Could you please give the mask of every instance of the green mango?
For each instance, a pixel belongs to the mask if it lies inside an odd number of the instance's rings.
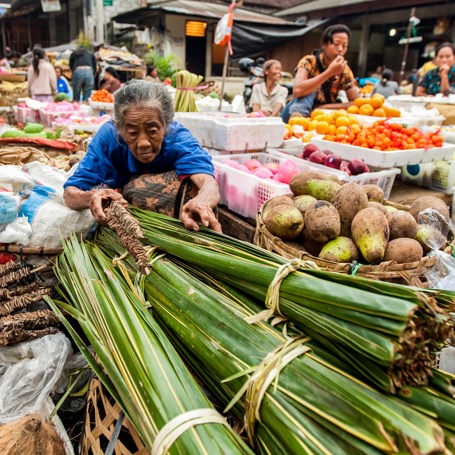
[[[29,124],[28,122],[24,128],[24,132],[30,134],[36,133],[40,133],[43,131],[44,127],[45,126],[39,123],[32,123],[30,122]]]
[[[4,132],[1,137],[4,138],[9,138],[24,137],[25,135],[25,133],[23,131],[15,129],[11,129]]]

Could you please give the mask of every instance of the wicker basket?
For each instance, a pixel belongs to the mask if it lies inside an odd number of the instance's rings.
[[[432,256],[425,256],[419,261],[408,263],[397,263],[393,261],[389,261],[374,265],[361,265],[350,263],[339,263],[318,258],[312,255],[305,250],[303,246],[295,242],[286,242],[270,233],[262,221],[262,207],[257,216],[256,228],[254,238],[254,244],[280,255],[288,259],[298,258],[303,261],[307,261],[324,270],[348,274],[354,274],[366,278],[409,285],[411,286],[424,287],[426,282],[425,275],[436,263],[436,257]],[[397,204],[389,203],[389,204],[401,209],[407,209],[408,207]]]
[[[98,378],[93,378],[91,382],[87,400],[86,414],[82,440],[81,455],[104,455],[106,447],[113,436],[116,423],[120,417],[121,411],[119,406],[107,393]],[[119,436],[115,444],[114,451],[114,455],[148,455],[149,451],[145,446],[129,420],[125,416]]]

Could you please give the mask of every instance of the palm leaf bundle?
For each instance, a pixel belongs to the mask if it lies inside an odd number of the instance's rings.
[[[369,375],[369,380],[375,381],[374,369],[380,370],[386,374],[377,379],[379,385],[390,392],[404,385],[417,385],[426,384],[437,353],[453,332],[449,317],[437,304],[435,293],[382,282],[374,282],[331,272],[296,269],[280,282],[275,284],[278,273],[289,268],[289,263],[284,258],[255,246],[205,229],[195,233],[187,231],[177,219],[135,208],[131,210],[140,223],[147,242],[193,265],[209,269],[214,276],[274,308],[274,313],[282,314],[292,321],[304,332],[328,348],[336,346],[337,355],[356,358],[361,374]]]
[[[141,297],[98,248],[90,244],[81,244],[74,237],[64,243],[64,251],[56,261],[55,272],[60,284],[57,288],[67,302],[47,300],[59,317],[97,375],[128,417],[146,445],[152,448],[153,453],[186,454],[220,454],[245,455],[252,454],[251,450],[227,424],[225,419],[213,407],[147,309]],[[75,327],[77,321],[97,356],[92,355]]]
[[[444,431],[433,419],[402,403],[399,399],[377,392],[333,367],[306,347],[306,338],[290,340],[266,323],[249,324],[246,319],[254,314],[247,305],[241,305],[238,300],[202,282],[168,259],[161,258],[154,261],[149,275],[143,278],[145,295],[151,304],[151,310],[187,362],[226,406],[231,407],[239,418],[243,417],[252,444],[263,454],[371,454],[388,453],[415,454],[444,453]],[[97,240],[113,259],[121,249],[113,244],[106,230]],[[135,268],[131,260],[130,267]]]

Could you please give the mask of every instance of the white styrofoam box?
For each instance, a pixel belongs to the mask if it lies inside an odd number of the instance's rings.
[[[455,161],[450,160],[448,161],[438,161],[427,163],[414,164],[405,166],[402,169],[401,179],[405,182],[411,183],[420,186],[425,187],[448,194],[453,194],[455,183]]]
[[[429,149],[396,150],[392,151],[383,151],[319,139],[313,139],[312,142],[322,149],[328,149],[334,153],[347,160],[351,160],[355,158],[363,160],[367,165],[379,168],[384,168],[399,167],[410,164],[421,163],[451,159],[455,151],[455,144],[444,143],[441,147],[436,147]]]
[[[390,195],[396,175],[400,174],[401,170],[397,168],[383,169],[370,168],[370,172],[366,172],[358,175],[350,175],[343,171],[331,168],[327,166],[307,161],[300,158],[294,157],[291,154],[290,158],[297,163],[300,168],[300,162],[307,163],[310,167],[318,170],[327,173],[337,176],[340,181],[351,182],[357,183],[361,185],[372,184],[379,186],[383,190],[385,199],[388,199]],[[289,154],[278,151],[272,150],[269,153],[279,156],[289,158]]]
[[[97,110],[106,111],[110,111],[114,110],[114,102],[107,102],[93,101],[90,97],[89,100],[89,104],[92,109]]]
[[[228,151],[234,151],[239,152],[263,150],[268,147],[278,147],[282,144],[285,130],[284,122],[278,117],[248,118],[241,114],[217,112],[206,112],[184,113],[176,112],[175,119],[191,131],[196,138],[204,147]]]

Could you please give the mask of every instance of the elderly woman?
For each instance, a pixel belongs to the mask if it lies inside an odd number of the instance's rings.
[[[452,43],[446,42],[437,46],[435,50],[435,60],[436,67],[427,71],[418,85],[416,93],[417,96],[431,95],[435,95],[440,93],[446,96],[455,92],[455,49]]]
[[[97,221],[104,224],[106,218],[102,205],[110,200],[127,203],[122,194],[124,187],[130,185],[132,179],[140,179],[145,175],[168,174],[174,172],[179,180],[190,180],[196,194],[182,205],[178,215],[186,228],[198,231],[200,224],[221,232],[221,227],[213,211],[219,201],[219,189],[214,177],[214,168],[209,155],[187,129],[173,119],[174,112],[171,98],[163,85],[142,80],[132,80],[116,91],[114,105],[115,121],[110,121],[103,124],[93,138],[84,157],[75,171],[64,184],[64,198],[68,207],[77,210],[89,208]],[[159,186],[154,197],[159,198],[163,192],[163,185]]]
[[[253,87],[250,103],[253,112],[261,112],[266,116],[278,116],[285,105],[288,92],[287,88],[281,86],[279,82],[282,76],[282,64],[277,60],[272,59],[266,61],[263,66],[263,71],[264,83],[256,83]]]

